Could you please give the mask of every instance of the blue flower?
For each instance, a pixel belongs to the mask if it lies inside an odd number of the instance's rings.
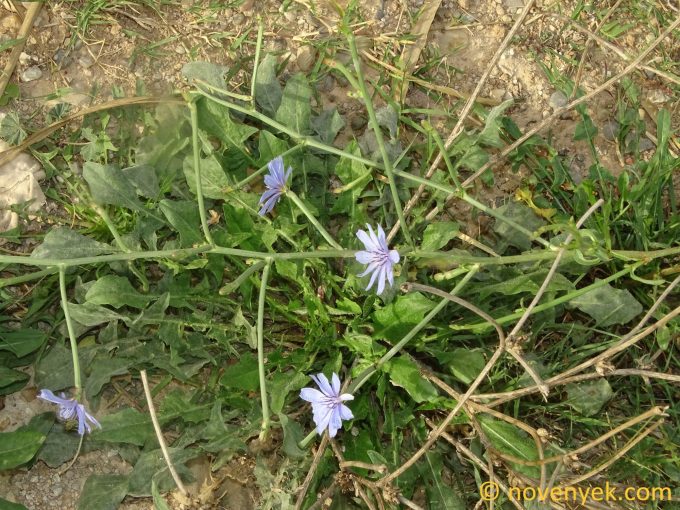
[[[304,400],[312,403],[313,419],[316,425],[316,429],[319,435],[323,434],[324,429],[328,429],[329,436],[333,438],[342,426],[342,420],[350,420],[354,418],[351,410],[342,402],[355,399],[351,394],[340,394],[341,384],[337,373],[332,374],[332,385],[323,373],[320,373],[315,376],[311,376],[320,389],[320,391],[314,388],[303,388],[299,396]]]
[[[52,391],[43,388],[37,396],[41,399],[59,405],[58,415],[61,420],[68,421],[77,419],[78,423],[78,433],[82,436],[86,432],[91,432],[92,428],[89,422],[98,427],[101,428],[100,424],[93,416],[86,412],[85,407],[75,399],[66,399],[64,393],[61,393],[61,398],[54,395]]]
[[[263,216],[272,210],[278,201],[281,195],[285,193],[286,184],[292,172],[291,166],[284,174],[284,165],[282,157],[280,156],[267,163],[270,173],[263,178],[267,189],[262,195],[259,202],[262,206],[258,214]]]
[[[357,261],[368,266],[364,272],[358,275],[360,278],[372,272],[372,275],[366,290],[370,290],[377,278],[378,282],[377,294],[381,295],[385,287],[385,280],[389,280],[390,286],[394,286],[393,265],[399,262],[400,258],[399,253],[395,250],[389,250],[386,239],[385,233],[380,225],[377,226],[378,233],[377,237],[369,224],[367,224],[370,234],[368,234],[363,230],[359,230],[356,235],[364,243],[365,251],[358,251],[355,256]]]

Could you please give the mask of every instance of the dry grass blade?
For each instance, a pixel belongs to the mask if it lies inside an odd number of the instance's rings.
[[[24,20],[16,38],[19,40],[13,48],[7,63],[0,78],[0,98],[4,93],[7,85],[13,73],[29,35],[37,18],[42,6],[42,2],[33,2],[28,8]]]
[[[305,497],[322,456],[329,442],[328,434],[325,432],[315,454],[310,468],[300,489],[295,507],[296,510],[301,510]]]

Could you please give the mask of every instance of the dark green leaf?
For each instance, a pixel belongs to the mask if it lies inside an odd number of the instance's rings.
[[[424,482],[428,498],[428,509],[433,510],[465,510],[466,506],[461,498],[453,488],[445,484],[442,478],[442,474],[445,470],[441,454],[430,451],[425,454],[423,462],[424,466],[421,470],[423,482]]]
[[[107,415],[98,420],[103,427],[92,432],[91,437],[96,440],[114,443],[127,443],[139,446],[143,446],[147,440],[153,435],[153,431],[150,419],[148,415],[131,408],[126,408],[113,414]]]
[[[124,176],[136,189],[139,194],[148,198],[156,198],[160,192],[158,178],[152,165],[138,165],[120,170]]]
[[[275,120],[287,126],[295,132],[299,134],[305,135],[310,133],[311,97],[311,89],[304,74],[297,73],[287,82],[283,92],[281,103],[276,112]]]
[[[26,138],[27,134],[21,124],[19,117],[16,112],[10,110],[0,121],[0,139],[4,140],[11,145],[18,145]]]
[[[45,440],[46,436],[36,431],[28,430],[18,430],[13,432],[0,433],[0,471],[10,469],[26,463],[31,460],[40,448]]]
[[[492,108],[487,116],[485,120],[485,126],[478,136],[478,142],[482,144],[494,147],[503,147],[505,142],[500,138],[501,128],[501,115],[513,102],[512,98]]]
[[[66,259],[96,256],[113,253],[119,250],[107,244],[98,242],[82,235],[65,227],[54,227],[46,234],[42,244],[35,248],[30,256],[36,258]]]
[[[47,464],[50,468],[55,468],[67,462],[73,458],[79,446],[81,438],[77,433],[65,431],[63,423],[55,423],[50,430],[44,443],[38,454],[38,458]]]
[[[103,205],[107,204],[125,207],[131,210],[144,212],[145,209],[137,198],[135,187],[127,178],[120,169],[110,165],[105,166],[89,161],[83,165],[83,176],[88,184],[93,198],[98,204]]]
[[[323,142],[327,144],[332,144],[338,133],[345,125],[343,118],[338,114],[337,109],[334,107],[325,110],[319,115],[312,118],[311,121],[311,127]]]
[[[154,506],[154,510],[171,510],[164,498],[161,495],[156,484],[155,480],[152,480],[151,492],[153,499]]]
[[[580,310],[591,316],[596,322],[599,327],[604,327],[616,324],[624,324],[632,320],[642,312],[642,306],[627,289],[618,290],[613,287],[609,284],[606,285],[593,289],[569,301],[569,304],[576,307]],[[601,281],[596,278],[596,282]]]
[[[272,134],[269,131],[263,130],[259,134],[259,158],[258,163],[260,166],[264,166],[270,161],[280,155],[288,149],[288,143]]]
[[[88,477],[78,500],[77,510],[117,510],[127,493],[129,475],[117,475],[113,474],[97,475],[95,474]]]
[[[292,392],[296,392],[310,382],[310,378],[304,374],[299,372],[292,374],[286,372],[277,374],[272,382],[269,390],[270,392],[271,409],[274,414],[278,414],[282,412],[286,397]]]
[[[374,337],[383,337],[393,341],[398,341],[430,311],[434,306],[432,302],[418,292],[399,296],[391,303],[380,310],[375,311],[373,315],[376,328]]]
[[[255,99],[257,103],[268,116],[273,116],[280,106],[282,97],[282,88],[276,76],[276,59],[272,54],[267,54],[262,60],[258,67],[255,83]]]
[[[161,210],[168,220],[171,225],[176,229],[179,234],[181,247],[189,247],[196,243],[200,243],[202,239],[200,232],[200,218],[196,203],[192,201],[161,200],[159,205]]]
[[[27,355],[41,347],[47,339],[47,335],[39,330],[31,328],[24,328],[16,331],[0,331],[0,350],[6,350],[11,352],[16,356],[20,358]]]
[[[241,357],[235,364],[226,367],[220,380],[221,385],[228,388],[235,388],[245,390],[256,390],[259,386],[259,382],[258,363],[256,357],[249,353],[245,353]]]
[[[483,354],[479,351],[462,348],[457,348],[450,352],[437,353],[437,357],[441,363],[447,366],[452,375],[465,384],[470,384],[479,374],[482,370],[485,364],[485,359]]]
[[[128,494],[135,497],[147,497],[151,496],[151,486],[152,478],[156,483],[160,492],[165,491],[175,488],[175,484],[169,472],[160,448],[152,451],[142,453],[134,467],[129,479]],[[192,458],[198,455],[199,451],[190,449],[169,448],[168,451],[173,464],[183,481],[190,481],[191,476],[188,469],[182,464]]]
[[[91,401],[100,392],[103,385],[108,383],[114,375],[122,375],[128,373],[128,369],[134,362],[130,359],[123,357],[117,356],[112,358],[96,359],[89,367],[90,374],[86,381],[84,386],[86,398]]]
[[[13,369],[0,366],[0,395],[6,395],[17,391],[24,387],[29,378],[28,374]]]
[[[199,122],[200,127],[210,134],[222,141],[225,146],[243,149],[243,142],[259,130],[255,127],[240,123],[234,122],[231,117],[229,109],[213,101],[206,99],[198,102],[197,106],[198,110]]]
[[[534,461],[538,459],[538,455],[535,443],[530,438],[526,432],[509,423],[495,419],[480,413],[477,417],[483,431],[494,448],[501,452],[520,458],[527,461]],[[540,476],[540,469],[536,466],[528,466],[510,463],[516,470],[536,479]]]
[[[12,502],[0,497],[0,510],[28,510],[24,505],[17,503]]]
[[[70,350],[66,349],[62,344],[56,343],[51,348],[47,354],[39,360],[35,370],[35,382],[37,387],[42,388],[48,388],[55,392],[70,387],[73,383],[72,355]]]
[[[497,209],[498,213],[533,232],[546,223],[539,217],[528,207],[518,202],[513,201],[506,204]],[[531,239],[526,235],[520,232],[514,227],[502,220],[497,218],[493,228],[507,246],[513,246],[523,251],[528,251],[531,247]]]
[[[584,115],[582,121],[577,124],[575,129],[574,136],[574,141],[583,140],[593,140],[597,134],[598,130],[589,116]]]
[[[279,421],[283,429],[284,436],[283,445],[283,450],[286,455],[291,458],[295,458],[299,459],[307,456],[307,452],[299,448],[298,443],[305,437],[301,426],[294,420],[284,414],[278,413]]]
[[[106,275],[95,281],[86,294],[86,302],[98,305],[110,305],[115,308],[119,308],[125,305],[136,308],[143,308],[156,296],[150,296],[141,294],[130,284],[129,280],[125,277],[113,275]]]
[[[74,320],[80,324],[90,327],[114,320],[127,320],[127,317],[119,314],[107,308],[91,303],[80,304],[68,303],[69,311],[73,320]]]

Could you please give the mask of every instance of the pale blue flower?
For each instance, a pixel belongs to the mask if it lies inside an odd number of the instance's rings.
[[[91,432],[92,428],[89,422],[101,429],[100,423],[91,415],[86,411],[84,406],[75,399],[67,399],[65,394],[61,392],[61,398],[54,395],[52,391],[43,388],[37,396],[41,399],[59,405],[58,415],[61,420],[68,421],[77,419],[78,423],[78,433],[83,436],[85,432]]]
[[[263,216],[272,210],[285,190],[287,182],[292,172],[292,168],[288,167],[288,171],[284,173],[284,165],[282,157],[280,156],[267,163],[270,173],[264,177],[266,190],[262,195],[259,202],[262,206],[258,214]]]
[[[394,286],[393,265],[399,262],[400,258],[399,253],[395,250],[389,250],[386,239],[385,233],[380,225],[377,226],[378,234],[376,235],[370,225],[366,224],[370,233],[367,233],[363,230],[359,230],[356,235],[364,245],[366,251],[358,251],[355,256],[357,261],[368,266],[364,272],[358,275],[360,278],[372,272],[372,275],[366,290],[370,290],[377,278],[378,283],[377,292],[378,295],[382,294],[385,287],[385,280],[389,280],[390,286]]]
[[[350,420],[354,418],[351,410],[342,402],[355,399],[351,394],[340,394],[341,388],[341,384],[337,373],[332,373],[332,383],[329,383],[327,377],[322,373],[315,375],[311,376],[320,389],[320,391],[314,388],[303,388],[300,393],[300,397],[312,404],[313,415],[313,419],[316,425],[316,429],[319,435],[323,434],[323,431],[327,429],[330,437],[333,438],[342,426],[342,420]]]

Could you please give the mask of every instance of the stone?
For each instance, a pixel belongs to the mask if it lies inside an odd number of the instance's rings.
[[[33,59],[33,57],[28,54],[24,52],[21,52],[19,58],[19,63],[22,65],[26,65],[30,63]]]
[[[665,103],[670,100],[670,97],[662,92],[662,91],[657,89],[650,92],[648,96],[649,99],[652,103],[659,104]]]
[[[640,139],[638,148],[639,152],[643,152],[654,149],[656,146],[650,139],[645,136]]]
[[[556,110],[565,106],[568,104],[568,99],[564,93],[560,91],[556,91],[550,96],[549,101],[549,105],[555,110]]]
[[[505,0],[505,4],[507,8],[511,11],[514,11],[518,9],[523,9],[524,5],[524,0]]]
[[[41,78],[43,74],[39,67],[35,66],[31,66],[22,73],[20,77],[21,81],[26,82],[37,80]]]
[[[93,66],[95,62],[93,58],[89,55],[86,54],[79,58],[78,62],[81,67],[85,69],[88,69]]]

